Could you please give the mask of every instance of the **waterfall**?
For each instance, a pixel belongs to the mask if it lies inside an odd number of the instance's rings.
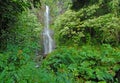
[[[50,7],[46,6],[45,17],[45,26],[43,32],[43,39],[44,53],[45,55],[51,52],[52,52],[53,48],[53,40],[51,36],[51,32],[52,33],[50,29],[49,28],[49,20],[50,22],[49,15],[49,8]]]

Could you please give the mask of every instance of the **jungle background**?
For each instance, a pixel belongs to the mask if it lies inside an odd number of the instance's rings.
[[[0,83],[120,83],[120,0],[0,0]],[[46,57],[42,57],[43,46],[42,45],[41,33],[44,27],[44,18],[43,14],[45,10],[45,5],[48,5],[50,8],[50,27],[54,32],[54,39],[56,43],[56,47],[53,52],[49,53]],[[36,63],[39,63],[40,67],[37,68],[35,67]],[[36,61],[36,56],[40,56],[38,61]]]

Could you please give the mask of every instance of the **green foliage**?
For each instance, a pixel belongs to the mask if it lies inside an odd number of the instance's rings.
[[[19,16],[18,21],[9,29],[5,32],[4,33],[3,37],[6,37],[7,39],[7,45],[6,50],[9,51],[13,51],[14,53],[15,49],[13,48],[16,48],[16,50],[27,50],[25,51],[31,55],[35,55],[30,53],[35,53],[36,48],[37,49],[40,49],[40,44],[39,46],[40,40],[41,25],[38,21],[38,20],[34,14],[30,13],[30,11],[25,11],[27,12],[24,12],[20,15]]]
[[[0,3],[0,49],[3,49],[3,51],[6,47],[7,38],[4,36],[5,37],[1,36],[4,35],[3,32],[4,30],[6,33],[6,29],[10,28],[13,24],[14,26],[14,23],[18,20],[18,16],[24,11],[31,7],[31,4],[35,5],[34,6],[38,3],[40,3],[40,0],[31,0],[33,1],[29,0],[1,0]]]
[[[32,60],[34,56],[35,58],[35,52],[38,48],[39,51],[41,49],[39,43],[40,39],[41,25],[38,21],[38,20],[35,15],[28,10],[28,11],[23,12],[19,15],[18,19],[15,24],[10,27],[12,28],[10,28],[5,31],[3,31],[3,38],[7,38],[6,46],[7,44],[6,50],[2,51],[4,53],[0,54],[1,61],[0,59],[0,83],[15,83],[13,82],[20,83],[31,83],[40,81],[38,77],[39,77],[38,71],[39,70],[35,68],[35,64]],[[43,83],[45,82],[41,82],[39,83]],[[42,77],[44,75],[40,76]],[[42,73],[42,71],[40,72]]]
[[[10,56],[9,54],[3,55],[4,54],[0,54],[1,61],[0,62],[0,83],[11,83],[15,82],[20,83],[31,83],[35,82],[40,83],[44,83],[48,82],[51,83],[49,82],[53,83],[52,80],[54,80],[49,78],[52,78],[52,74],[48,74],[44,69],[39,69],[35,68],[35,63],[33,62],[29,59],[27,58],[29,57],[24,57],[23,55],[19,55],[15,56],[14,55]],[[48,78],[50,79],[47,79]]]
[[[73,81],[72,81],[73,79],[69,79],[68,80],[67,75],[66,73],[62,74],[60,73],[54,74],[54,72],[50,71],[49,71],[45,68],[37,68],[35,67],[35,63],[30,59],[29,55],[25,55],[27,56],[23,55],[27,53],[19,51],[18,51],[16,55],[11,54],[13,55],[10,54],[12,53],[8,53],[0,54],[1,61],[0,59],[0,83],[15,83],[13,82],[20,83],[73,83]],[[69,77],[71,77],[70,75]]]
[[[2,0],[0,3],[0,11],[1,9],[0,16],[0,40],[1,41],[0,47],[7,48],[3,50],[5,51],[1,50],[0,57],[0,83],[119,83],[120,79],[119,78],[120,64],[119,66],[120,60],[120,47],[111,47],[111,45],[119,45],[120,41],[120,24],[119,19],[120,21],[119,15],[120,7],[119,9],[120,1],[118,0],[91,0],[87,1],[83,0],[41,0],[41,3],[45,5],[45,4],[49,6],[51,10],[51,17],[55,17],[60,14],[65,13],[56,19],[54,25],[55,29],[55,36],[57,43],[62,44],[68,46],[59,47],[53,52],[46,57],[39,68],[35,68],[36,63],[32,61],[35,56],[35,50],[41,50],[40,41],[40,34],[42,27],[35,15],[26,8],[38,7],[39,3],[38,4],[39,0]],[[100,44],[104,44],[99,46],[91,46],[90,44]],[[78,46],[84,44],[89,44],[81,47]],[[72,6],[70,10],[66,11],[70,6]],[[73,5],[70,5],[71,1]]]
[[[73,74],[72,79],[76,79],[76,81],[82,80],[81,81],[80,83],[84,83],[84,82],[88,81],[95,82],[113,82],[113,81],[115,82],[114,78],[115,74],[115,72],[119,70],[120,66],[118,63],[120,62],[119,57],[120,59],[120,50],[115,48],[113,48],[109,45],[103,45],[98,48],[97,48],[93,46],[84,46],[79,49],[72,47],[61,47],[51,54],[47,56],[47,57],[44,61],[42,65],[42,66],[47,68],[50,71],[54,71],[56,73],[60,72],[61,73],[66,73],[68,74],[68,78],[71,79],[69,77],[70,73],[72,76]],[[83,82],[82,81],[83,79]]]
[[[108,8],[109,6],[105,9],[103,9],[103,6],[106,6],[105,5],[105,3],[103,4],[103,3],[101,0],[100,2],[95,4],[86,6],[82,8],[78,11],[70,10],[66,11],[64,14],[59,17],[58,18],[55,22],[55,30],[56,34],[55,34],[57,42],[62,44],[62,43],[66,44],[65,43],[69,44],[68,43],[72,44],[71,43],[71,42],[75,43],[79,45],[85,43],[95,43],[99,44],[101,43],[105,43],[113,45],[118,45],[120,41],[119,35],[120,35],[119,19],[117,10],[113,12],[111,11],[110,13],[110,8]],[[117,6],[116,5],[118,4],[117,1],[115,6],[114,4],[115,9],[119,7]],[[114,3],[111,1],[106,3],[107,4]],[[112,9],[113,7],[112,6],[111,10],[114,10]],[[104,5],[102,6],[101,6],[101,4]],[[106,11],[108,12],[103,12]]]
[[[109,6],[111,11],[115,16],[119,16],[120,11],[119,7],[120,1],[118,0],[111,0],[111,2],[109,2]]]
[[[70,42],[75,41],[76,41],[76,35],[78,37],[79,34],[79,37],[84,37],[83,33],[82,35],[82,29],[81,32],[79,32],[81,31],[77,32],[78,28],[76,28],[80,26],[78,26],[79,24],[79,18],[76,17],[76,14],[73,10],[73,12],[70,10],[68,11],[63,15],[65,16],[62,16],[58,19],[57,20],[55,24],[55,28],[56,26],[55,31],[56,31],[55,35],[58,40],[56,40],[61,42],[59,43],[63,43],[67,41],[72,41]]]
[[[9,27],[8,24],[11,24],[12,22],[12,24],[16,21],[17,17],[19,14],[20,13],[25,10],[29,7],[31,2],[28,0],[1,0],[0,3],[0,11],[1,9],[0,18],[1,18],[0,23],[1,21],[0,26],[0,30],[3,29],[5,29]]]
[[[85,20],[82,26],[87,27],[89,27],[85,29],[88,30],[88,29],[90,26],[92,30],[95,31],[94,38],[98,39],[96,38],[98,37],[100,38],[96,41],[98,42],[102,42],[103,43],[104,42],[112,44],[114,44],[118,45],[119,39],[119,35],[120,29],[119,25],[120,23],[118,22],[119,18],[114,17],[114,15],[110,14],[106,14],[108,15],[101,16],[97,18],[87,20],[86,22]],[[91,34],[90,31],[89,33]]]

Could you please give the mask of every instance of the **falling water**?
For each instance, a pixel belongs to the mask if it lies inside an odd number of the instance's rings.
[[[46,6],[45,17],[45,25],[43,33],[43,40],[44,50],[44,54],[48,54],[48,53],[52,52],[53,48],[53,40],[51,36],[51,32],[49,28],[49,8],[50,7]]]

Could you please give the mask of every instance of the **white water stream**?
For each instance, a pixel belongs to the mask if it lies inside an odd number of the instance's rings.
[[[51,32],[49,28],[49,20],[50,22],[49,15],[49,8],[50,7],[46,6],[45,17],[45,25],[43,33],[43,39],[44,53],[45,55],[51,52],[52,52],[53,48],[53,43],[54,45],[53,40],[51,36]]]

